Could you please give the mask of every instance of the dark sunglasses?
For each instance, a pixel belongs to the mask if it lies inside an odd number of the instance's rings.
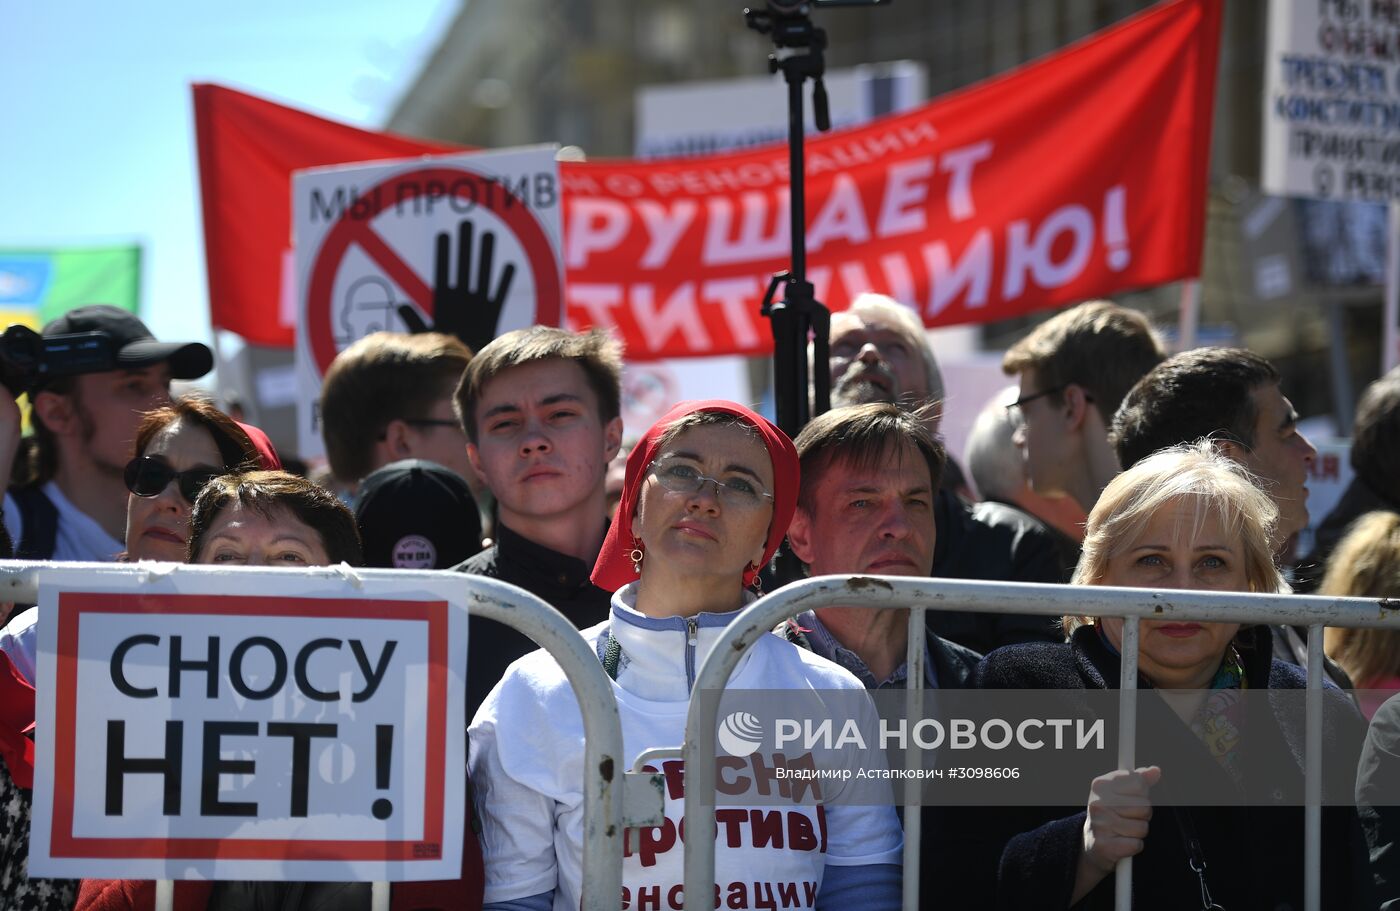
[[[172,481],[177,481],[179,491],[187,502],[193,503],[207,482],[223,472],[217,469],[201,467],[178,472],[165,462],[151,457],[141,456],[131,460],[125,467],[124,478],[128,490],[137,496],[150,498],[160,495]]]

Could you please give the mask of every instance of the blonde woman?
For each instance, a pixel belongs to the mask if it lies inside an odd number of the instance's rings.
[[[1249,716],[1248,739],[1209,737],[1206,731],[1235,730],[1243,689],[1303,689],[1306,680],[1301,669],[1272,659],[1269,628],[1165,619],[1140,622],[1139,688],[1175,691],[1169,708],[1144,699],[1138,755],[1163,764],[1103,774],[1074,788],[1084,802],[1077,807],[984,811],[985,827],[968,839],[969,852],[992,850],[986,889],[1005,908],[1112,908],[1115,864],[1123,858],[1134,857],[1134,907],[1201,908],[1206,894],[1225,909],[1303,907],[1303,808],[1278,803],[1285,793],[1302,793],[1303,724],[1278,700]],[[1203,442],[1162,450],[1122,473],[1107,486],[1088,518],[1084,550],[1072,583],[1082,585],[1234,592],[1286,592],[1271,553],[1277,507],[1237,465]],[[989,655],[973,679],[983,689],[1109,690],[1120,681],[1121,619],[1077,618],[1067,643],[1014,645]],[[1324,811],[1324,884],[1342,908],[1364,907],[1353,893],[1364,856],[1354,809],[1331,806]],[[1362,720],[1337,689],[1328,689],[1326,722],[1329,759],[1360,746]],[[1163,806],[1153,815],[1153,787],[1194,786],[1231,798],[1207,807]],[[1265,774],[1241,775],[1241,751],[1251,759],[1265,752],[1276,758]],[[964,874],[977,876],[977,858],[968,857]],[[1170,760],[1152,744],[1171,743]]]
[[[1400,514],[1376,510],[1357,519],[1331,556],[1319,594],[1346,597],[1400,597]],[[1325,649],[1328,655],[1347,672],[1354,682],[1363,713],[1369,720],[1386,699],[1400,690],[1400,634],[1393,630],[1371,629],[1328,628],[1325,635]]]

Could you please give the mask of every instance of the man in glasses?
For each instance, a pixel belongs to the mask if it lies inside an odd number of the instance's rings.
[[[481,488],[466,456],[466,439],[453,411],[453,393],[473,354],[456,336],[440,333],[409,334],[376,331],[341,351],[325,375],[320,401],[321,430],[331,470],[338,482],[355,491],[362,479],[383,466],[405,459],[421,459],[441,464],[466,480],[477,495]]]
[[[1006,352],[1002,366],[1006,375],[1019,377],[1019,397],[1012,405],[1022,422],[1015,439],[1024,454],[1027,478],[1033,491],[1047,497],[1072,497],[1085,514],[1091,511],[1104,487],[1120,472],[1118,458],[1108,441],[1108,428],[1118,406],[1133,384],[1164,359],[1166,353],[1143,314],[1103,300],[1080,304],[1047,320]]]
[[[606,618],[611,596],[591,583],[590,574],[608,528],[605,487],[606,471],[621,444],[620,391],[621,357],[619,345],[602,332],[577,334],[550,327],[537,326],[502,334],[475,354],[455,394],[456,408],[468,440],[467,450],[471,463],[494,495],[497,506],[496,544],[457,567],[461,571],[499,578],[528,590],[561,611],[581,629]],[[529,639],[499,624],[472,620],[468,666],[468,704],[473,711],[513,660],[536,647]]]
[[[213,365],[211,349],[200,343],[161,343],[135,315],[115,307],[96,305],[76,309],[44,326],[44,337],[91,332],[107,337],[119,368],[42,381],[30,390],[34,434],[27,448],[18,454],[23,483],[10,488],[4,500],[4,521],[21,558],[72,561],[111,561],[123,551],[128,491],[123,478],[142,413],[170,402],[171,379],[194,379],[207,374]],[[8,475],[20,444],[20,415],[12,400],[0,395],[0,471]]]

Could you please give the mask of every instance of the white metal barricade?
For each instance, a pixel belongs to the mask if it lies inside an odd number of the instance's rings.
[[[620,718],[609,680],[594,652],[569,620],[548,604],[518,587],[485,577],[440,571],[354,570],[344,567],[231,571],[219,566],[160,564],[95,564],[0,561],[0,600],[36,603],[45,570],[89,571],[96,587],[106,578],[164,579],[169,573],[223,575],[245,586],[252,580],[286,579],[292,573],[344,584],[346,597],[352,597],[360,580],[392,580],[406,587],[431,580],[439,589],[447,578],[460,590],[460,601],[472,615],[485,617],[519,630],[549,652],[564,670],[579,703],[585,729],[584,840],[582,866],[582,906],[590,911],[615,911],[620,893],[625,822],[635,825],[655,824],[662,811],[661,781],[655,775],[625,775]],[[374,883],[372,890],[373,911],[389,909],[388,883]],[[157,883],[157,911],[170,908],[172,889],[169,880]],[[627,789],[627,781],[639,781],[639,787]]]
[[[1121,691],[1136,690],[1140,618],[1252,624],[1286,624],[1309,627],[1305,743],[1305,898],[1307,911],[1321,911],[1321,802],[1323,626],[1400,628],[1400,602],[1366,599],[984,582],[922,578],[823,576],[791,584],[751,604],[725,630],[696,675],[693,693],[722,690],[747,649],[782,621],[810,609],[836,605],[910,610],[906,709],[910,718],[922,717],[925,610],[1028,614],[1052,617],[1075,615],[1124,618]],[[718,699],[691,698],[683,749],[690,806],[695,806],[696,782],[715,782]],[[712,786],[701,813],[687,813],[684,895],[707,895],[714,885],[716,824]],[[917,798],[911,795],[904,806],[904,910],[919,909],[918,857],[921,832]],[[1135,765],[1136,701],[1120,697],[1119,768],[1130,769]],[[1131,907],[1131,858],[1119,863],[1116,879],[1116,909],[1126,911]]]

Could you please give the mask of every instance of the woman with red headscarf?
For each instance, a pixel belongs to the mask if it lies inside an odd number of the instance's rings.
[[[695,674],[734,615],[755,596],[745,590],[778,548],[793,514],[798,487],[798,461],[790,439],[763,418],[731,402],[681,403],[651,428],[629,455],[622,497],[591,578],[598,586],[614,592],[609,621],[584,632],[613,680],[628,759],[649,748],[680,745]],[[471,726],[471,776],[478,793],[487,879],[487,909],[577,909],[580,902],[584,776],[582,720],[572,690],[559,666],[543,651],[518,660],[488,696]],[[716,854],[717,893],[727,907],[754,907],[781,897],[785,907],[898,907],[902,839],[893,807],[832,805],[769,811],[721,809]],[[679,764],[668,762],[664,825],[628,833],[622,907],[679,907],[682,899],[685,792]],[[746,654],[731,678],[730,689],[865,692],[853,675],[776,637],[766,635]],[[694,905],[711,908],[709,895]]]

